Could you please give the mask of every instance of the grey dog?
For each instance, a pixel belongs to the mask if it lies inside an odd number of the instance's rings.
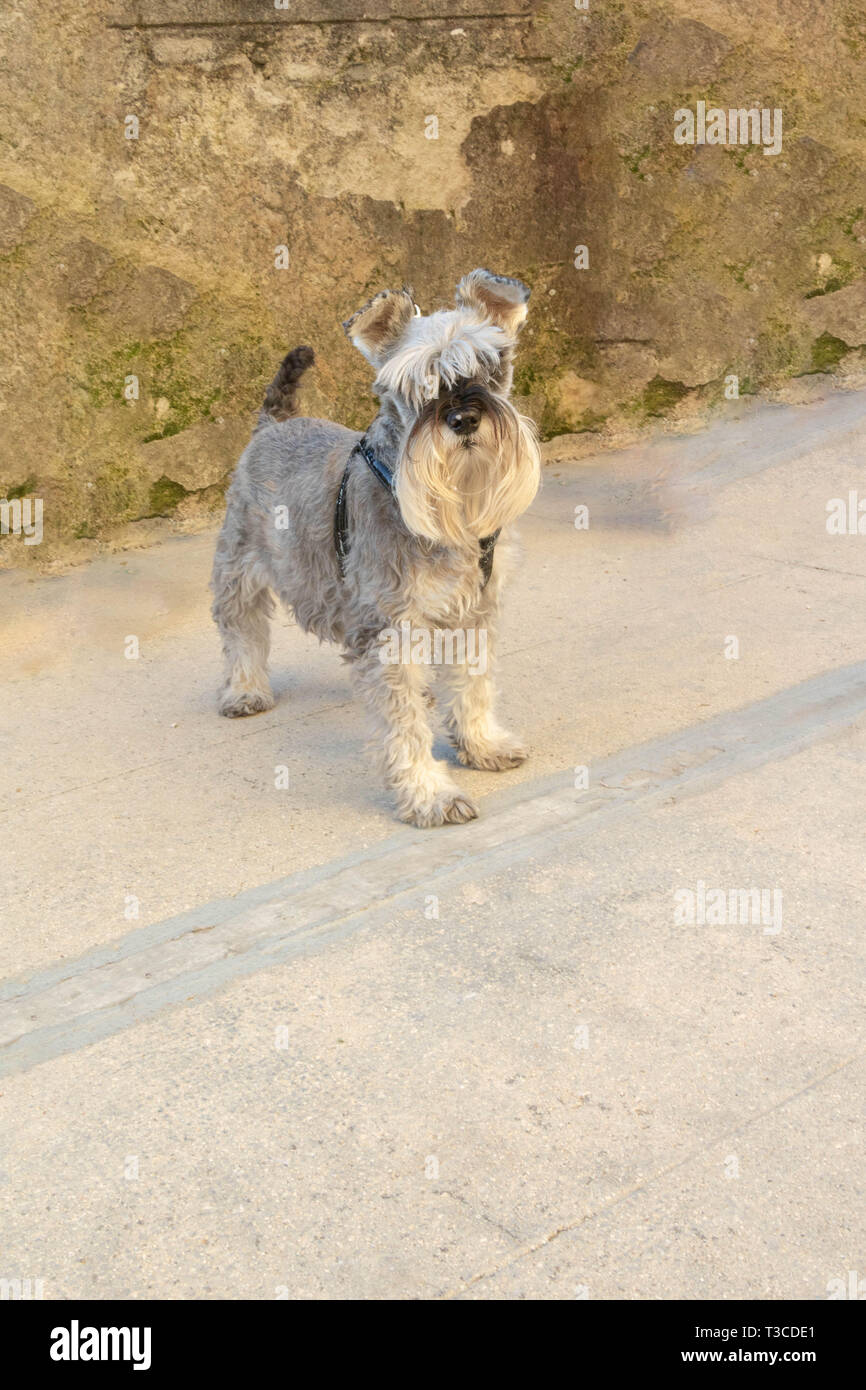
[[[423,636],[449,636],[448,659],[441,666],[446,727],[462,763],[489,771],[516,767],[528,753],[494,718],[491,671],[474,666],[454,634],[481,634],[490,660],[502,584],[511,548],[498,534],[528,507],[540,484],[540,461],[535,427],[509,401],[517,334],[527,312],[528,288],[520,281],[476,269],[459,281],[455,308],[421,315],[409,290],[379,292],[344,324],[348,337],[373,366],[380,410],[364,437],[334,422],[296,416],[297,382],[314,360],[310,347],[298,347],[286,357],[267,392],[255,432],[234,473],[213,567],[214,615],[222,636],[227,673],[218,708],[226,716],[252,715],[274,706],[267,671],[270,620],[275,593],[304,630],[341,646],[375,727],[374,744],[401,818],[423,828],[470,820],[478,814],[475,805],[454,781],[446,764],[434,759],[428,712],[432,646]],[[383,644],[383,634],[411,633],[401,659]]]

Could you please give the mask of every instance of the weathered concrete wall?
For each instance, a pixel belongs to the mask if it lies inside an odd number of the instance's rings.
[[[282,11],[270,0],[8,0],[0,17],[0,312],[3,427],[0,496],[42,496],[46,542],[25,552],[20,538],[0,539],[0,564],[88,551],[123,524],[155,515],[188,516],[216,504],[265,386],[286,347],[309,340],[319,355],[305,407],[362,426],[372,415],[368,369],[344,338],[339,322],[379,287],[409,282],[425,308],[451,300],[458,276],[478,263],[525,278],[535,290],[516,386],[546,433],[609,429],[614,422],[694,409],[721,397],[725,375],[736,373],[745,392],[803,373],[856,365],[866,337],[866,23],[861,0],[674,0],[662,5],[593,0],[582,13],[569,0],[294,0]],[[783,151],[674,143],[674,111],[701,101],[720,107],[783,109]],[[575,269],[574,247],[588,246],[589,268]],[[128,116],[139,118],[138,139],[124,138]],[[279,245],[289,247],[288,269],[274,267]],[[124,383],[139,380],[139,400],[124,399]]]

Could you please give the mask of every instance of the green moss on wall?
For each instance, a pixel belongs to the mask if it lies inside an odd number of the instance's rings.
[[[656,375],[647,385],[638,400],[639,407],[647,417],[663,416],[674,407],[678,401],[688,394],[688,388],[681,382],[670,381]]]
[[[151,487],[149,493],[149,516],[168,516],[174,511],[182,499],[188,495],[187,489],[163,475]]]
[[[812,373],[824,373],[832,371],[843,357],[850,351],[849,346],[839,338],[825,332],[814,342],[812,348],[811,369]]]

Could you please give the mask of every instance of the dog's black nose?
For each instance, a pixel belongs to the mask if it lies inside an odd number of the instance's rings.
[[[454,407],[447,412],[446,423],[451,430],[459,435],[474,433],[478,427],[480,419],[480,411],[472,406]]]

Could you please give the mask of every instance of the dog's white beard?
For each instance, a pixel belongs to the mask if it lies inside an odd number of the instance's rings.
[[[447,429],[437,430],[435,425],[425,425],[408,444],[396,472],[395,491],[403,518],[410,531],[438,543],[474,549],[479,539],[492,535],[524,512],[535,497],[540,481],[540,456],[534,422],[510,409],[505,426],[498,436],[490,419],[484,416],[470,448]]]

